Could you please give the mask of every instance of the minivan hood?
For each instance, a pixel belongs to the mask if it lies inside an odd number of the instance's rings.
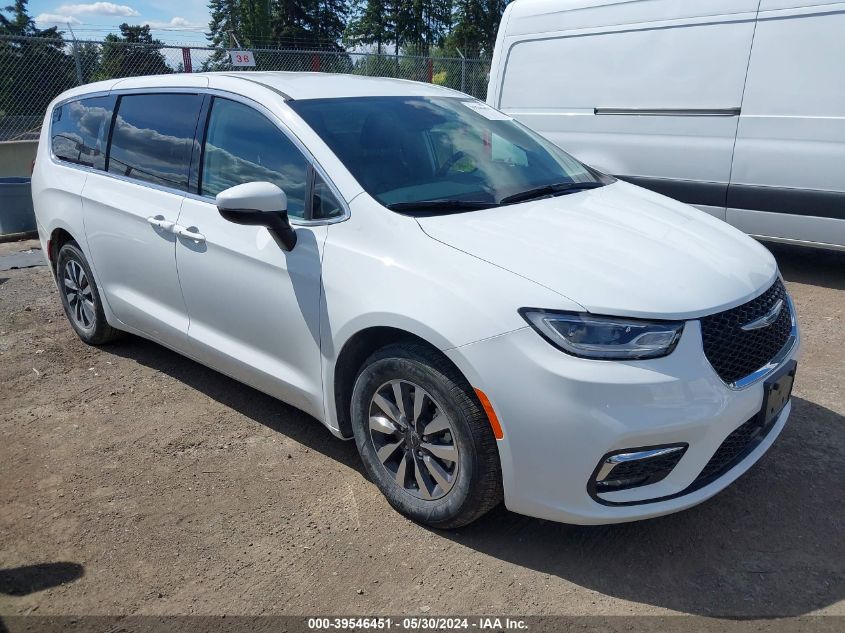
[[[773,256],[759,243],[722,221],[686,205],[627,183],[618,182],[598,189],[487,210],[417,218],[422,229],[429,237],[547,287],[596,314],[673,319],[694,318],[736,306],[758,295],[774,281],[778,270]],[[552,306],[523,306],[545,308]]]

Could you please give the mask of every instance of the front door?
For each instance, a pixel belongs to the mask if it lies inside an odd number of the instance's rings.
[[[266,228],[233,224],[220,215],[213,201],[216,193],[243,182],[270,181],[285,190],[291,221],[305,218],[311,172],[308,160],[274,122],[245,103],[215,97],[211,107],[201,159],[200,196],[186,198],[178,224],[190,230],[194,237],[177,237],[176,260],[180,281],[189,314],[189,343],[193,357],[235,378],[322,418],[322,391],[320,349],[321,258],[328,227],[324,225],[295,226],[298,240],[293,251],[285,252]]]

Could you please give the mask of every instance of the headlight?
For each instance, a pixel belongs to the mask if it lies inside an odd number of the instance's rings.
[[[611,360],[625,360],[655,358],[669,355],[676,346],[684,327],[684,322],[652,321],[591,315],[583,313],[555,312],[523,307],[519,312],[538,333],[555,346],[572,355],[585,358]]]

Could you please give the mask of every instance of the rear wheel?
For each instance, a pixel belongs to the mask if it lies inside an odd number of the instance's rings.
[[[108,343],[120,337],[123,333],[108,324],[103,310],[99,293],[90,268],[84,255],[76,242],[70,241],[62,246],[57,257],[56,272],[59,291],[66,316],[79,337],[86,343],[96,345]]]
[[[439,528],[454,528],[470,523],[499,503],[502,497],[501,476],[497,447],[487,418],[468,383],[444,357],[425,346],[411,343],[392,345],[376,353],[367,360],[355,384],[352,399],[352,421],[356,443],[368,474],[393,507],[413,520]]]

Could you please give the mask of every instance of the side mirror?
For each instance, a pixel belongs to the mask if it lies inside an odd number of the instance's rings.
[[[227,220],[237,224],[265,226],[276,236],[286,251],[291,251],[297,243],[297,235],[290,223],[287,212],[287,197],[283,190],[274,184],[267,182],[250,182],[229,188],[217,194],[215,202],[220,214]]]

